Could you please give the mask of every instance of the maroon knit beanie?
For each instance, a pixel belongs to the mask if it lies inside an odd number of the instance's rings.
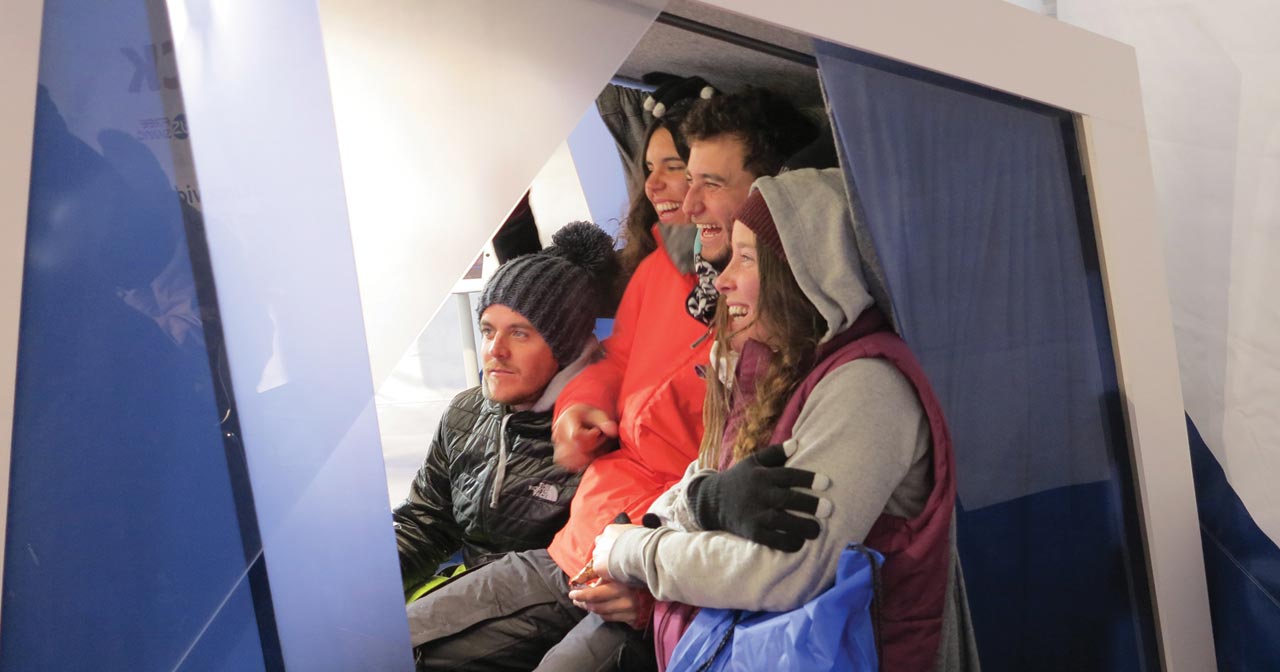
[[[778,234],[777,229],[762,193],[758,190],[753,190],[749,197],[735,213],[734,220],[741,222],[756,235],[758,245],[762,244],[767,246],[786,262],[786,254]]]

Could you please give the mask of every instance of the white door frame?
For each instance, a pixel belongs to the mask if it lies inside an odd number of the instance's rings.
[[[27,223],[41,29],[43,13],[43,0],[5,0],[4,21],[0,21],[0,89],[5,92],[5,104],[0,106],[0,578],[4,569],[4,532],[7,528],[7,511],[16,383],[17,355]]]

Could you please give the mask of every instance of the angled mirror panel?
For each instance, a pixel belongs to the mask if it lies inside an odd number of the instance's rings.
[[[402,598],[394,578],[397,570],[355,267],[318,12],[313,3],[177,0],[166,3],[201,193],[212,275],[216,277],[231,391],[254,499],[282,664],[289,669],[407,669],[411,664]]]
[[[568,135],[665,4],[664,0],[561,0],[533,3],[394,0],[372,4],[350,0],[319,1],[329,71],[375,388],[380,387],[447,297],[454,284],[519,199],[553,151]]]
[[[199,205],[167,28],[152,4],[139,0],[100,7],[50,0],[44,4],[20,335],[4,589],[0,668],[10,670],[190,669],[265,670],[278,655],[250,493],[237,447],[224,439],[228,407],[224,381],[215,373],[220,334],[200,226]]]
[[[1097,252],[1071,115],[830,44],[819,44],[819,65],[851,190],[860,202],[862,219],[884,271],[899,329],[918,355],[944,404],[954,440],[959,481],[959,544],[985,669],[1158,669],[1146,569]]]

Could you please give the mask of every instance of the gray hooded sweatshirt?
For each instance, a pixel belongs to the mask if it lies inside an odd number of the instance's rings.
[[[796,609],[833,585],[840,553],[850,543],[861,542],[882,512],[912,518],[922,510],[932,486],[931,442],[927,418],[910,382],[890,362],[866,357],[835,368],[816,385],[800,414],[787,443],[788,466],[829,476],[830,484],[815,494],[828,501],[818,511],[823,518],[819,536],[794,553],[778,551],[726,532],[699,530],[685,495],[689,482],[709,472],[691,464],[683,479],[656,501],[650,511],[664,520],[663,528],[630,530],[618,538],[609,556],[608,571],[618,581],[647,585],[655,598],[706,607],[775,611]],[[758,179],[752,188],[762,191],[798,285],[830,326],[823,342],[846,330],[872,302],[858,258],[854,232],[841,171],[805,169]],[[946,614],[940,669],[974,669],[957,663],[956,613]],[[948,611],[956,606],[949,598]]]

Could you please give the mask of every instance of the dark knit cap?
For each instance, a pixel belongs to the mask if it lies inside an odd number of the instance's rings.
[[[767,246],[785,261],[786,255],[775,224],[762,193],[758,189],[752,191],[748,198],[739,208],[734,216],[734,221],[740,221],[756,235],[757,245],[762,244]]]
[[[530,322],[548,344],[559,366],[563,367],[577,359],[593,329],[596,317],[602,314],[618,268],[613,239],[591,222],[574,222],[555,232],[551,247],[510,260],[498,268],[487,282],[481,294],[477,315],[481,316],[490,305],[499,304],[514,310]]]

